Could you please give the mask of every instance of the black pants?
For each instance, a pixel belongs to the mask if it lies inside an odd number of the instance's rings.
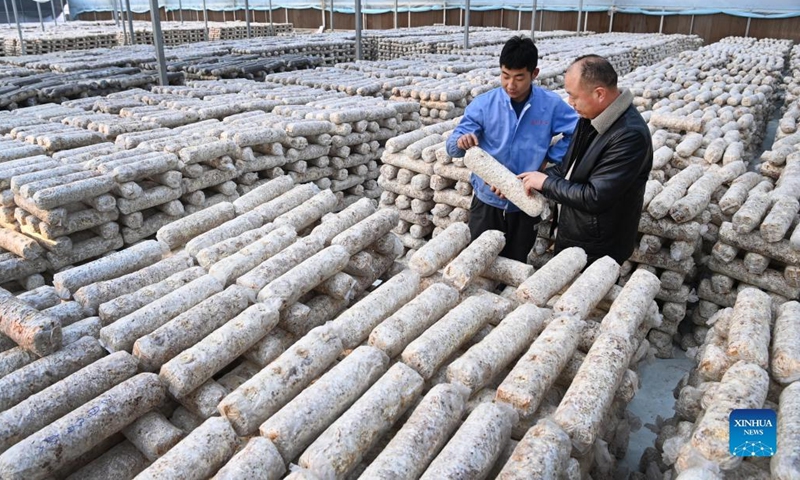
[[[535,242],[537,235],[536,227],[541,217],[531,217],[523,212],[507,212],[503,210],[486,204],[480,201],[477,196],[473,196],[470,211],[469,229],[473,241],[484,232],[488,230],[498,230],[504,232],[506,239],[506,244],[500,255],[504,257],[527,263],[528,256]]]

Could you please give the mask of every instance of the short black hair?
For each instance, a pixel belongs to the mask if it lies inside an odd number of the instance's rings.
[[[611,64],[606,58],[593,54],[581,56],[574,60],[569,67],[577,66],[581,68],[580,73],[581,81],[588,87],[593,88],[599,86],[610,88],[617,88],[618,75]]]
[[[531,73],[537,68],[538,62],[538,50],[532,39],[521,36],[514,36],[506,42],[501,52],[500,59],[500,66],[513,70],[526,69]]]

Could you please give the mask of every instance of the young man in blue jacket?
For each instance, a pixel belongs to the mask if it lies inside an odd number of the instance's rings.
[[[462,158],[470,147],[479,146],[517,175],[541,170],[548,161],[559,163],[564,155],[572,137],[578,117],[574,110],[556,94],[532,84],[538,75],[538,50],[531,39],[517,36],[507,41],[502,50],[500,60],[502,86],[476,97],[466,110],[462,120],[447,141],[448,155]],[[505,233],[506,244],[501,256],[525,262],[536,238],[536,226],[540,219],[528,216],[495,189],[474,174],[470,177],[474,192],[470,212],[469,228],[473,240],[488,229],[499,230]],[[551,147],[551,139],[559,133],[564,136]]]

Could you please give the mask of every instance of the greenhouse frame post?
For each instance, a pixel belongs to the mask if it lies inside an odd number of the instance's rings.
[[[583,0],[579,0],[577,22],[577,32],[580,33],[581,31],[581,22],[583,11]]]
[[[362,54],[363,55],[361,42],[362,30],[361,0],[355,0],[355,46],[356,60],[363,60]]]
[[[126,0],[127,18],[130,35],[130,45],[135,45],[136,41],[135,34],[133,26],[132,12],[130,4],[130,0]]]
[[[613,4],[610,10],[610,19],[608,33],[611,33],[613,29],[613,25],[615,12],[615,7],[614,9]]]
[[[470,0],[466,0],[465,5],[464,33],[464,49],[467,50],[469,49],[469,39],[470,17]]]
[[[57,26],[57,17],[55,11],[54,0],[50,0],[51,10],[51,12],[53,16],[54,25]]]
[[[689,32],[688,34],[691,35],[693,31],[694,22],[695,18],[695,15],[693,14],[692,13],[690,25]]]
[[[112,10],[112,14],[115,25],[118,29],[120,27],[118,14],[116,6],[116,0],[111,0]]]
[[[208,20],[207,7],[206,0],[203,0],[202,4],[203,6],[204,22],[205,36],[207,41],[210,40],[209,35],[210,35],[208,27]],[[127,0],[128,2],[131,0]]]
[[[329,22],[330,26],[330,30],[333,34],[334,30],[334,0],[330,0],[330,17]]]
[[[153,26],[153,37],[157,60],[160,83],[163,86],[168,85],[168,81],[166,69],[166,64],[164,50],[163,36],[160,21],[160,16],[158,4],[158,0],[149,0],[151,17],[151,21]]]
[[[64,13],[64,0],[60,0],[61,11],[63,15],[64,14],[64,18],[65,22],[68,22],[69,20],[68,15]]]
[[[178,0],[179,6],[179,19],[181,24],[185,23],[184,22],[183,15],[182,3],[182,0]]]
[[[751,23],[751,17],[748,17],[747,20],[745,35],[744,34],[745,38],[748,38],[749,36],[750,27]]]
[[[533,0],[532,10],[531,29],[531,38],[535,43],[535,33],[536,31],[535,24],[537,8],[537,0]]]
[[[659,34],[662,34],[663,32],[664,18],[664,12],[662,8],[662,13],[660,17],[659,32]]]
[[[443,9],[443,13],[442,24],[446,26],[447,22],[446,16],[447,14],[446,9],[447,11],[447,2],[448,1],[444,0],[442,4]]]
[[[5,11],[7,22],[7,23],[9,26],[11,25],[10,16],[8,9],[8,5],[7,0],[3,0]],[[63,12],[63,7],[62,10]]]
[[[321,23],[322,31],[324,32],[326,25],[327,21],[326,20],[326,13],[327,9],[326,6],[326,2],[325,0],[321,0]]]
[[[17,28],[20,41],[21,55],[25,55],[25,45],[21,28],[19,20],[19,16],[16,4],[16,0],[11,0],[14,15]]]
[[[124,45],[128,45],[127,28],[125,14],[124,16],[125,11],[123,7],[122,0],[119,0],[119,8],[124,41],[123,42]]]
[[[587,11],[586,10],[583,14],[583,32],[586,33],[584,32],[588,31],[588,18],[589,12]]]
[[[39,15],[40,26],[43,32],[45,29],[43,21],[43,17],[41,9],[41,5],[39,2],[35,2],[37,7],[38,17]]]
[[[398,24],[399,4],[399,0],[395,0],[394,3],[394,13],[393,17],[394,23],[394,29],[398,29],[399,25]]]
[[[249,8],[249,0],[245,0],[245,12],[246,30],[246,34],[248,39],[252,38],[251,37],[250,11]]]
[[[270,32],[272,35],[276,35],[275,34],[273,23],[273,15],[272,0],[269,0],[269,5],[268,3],[269,9],[269,16]]]

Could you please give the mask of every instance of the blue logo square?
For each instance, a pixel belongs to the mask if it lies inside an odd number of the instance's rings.
[[[732,411],[729,420],[729,449],[731,455],[746,457],[768,457],[774,455],[777,449],[777,416],[775,411],[770,409],[737,409]]]

